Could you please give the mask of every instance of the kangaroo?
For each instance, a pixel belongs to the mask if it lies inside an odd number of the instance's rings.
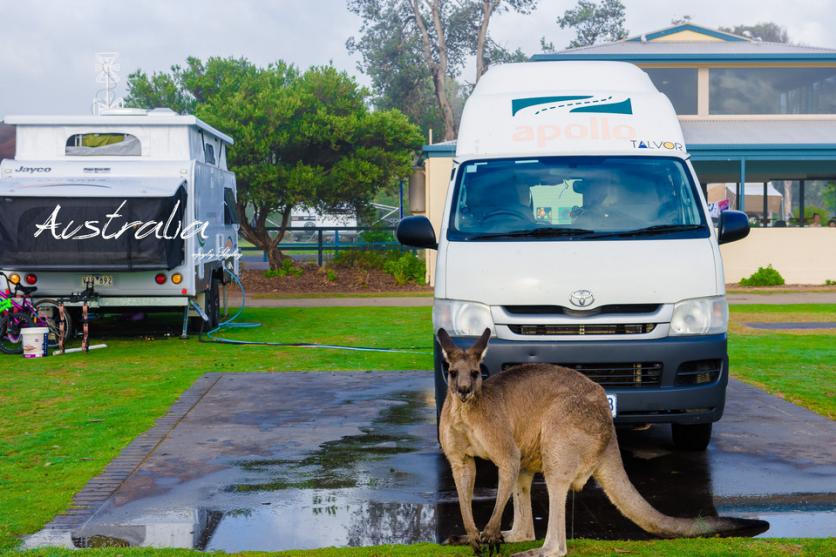
[[[768,522],[720,517],[676,518],[661,514],[645,500],[630,482],[623,467],[612,417],[603,388],[577,371],[550,364],[525,364],[510,368],[483,381],[479,367],[486,354],[491,331],[487,329],[471,348],[465,350],[457,347],[444,329],[439,329],[438,338],[448,369],[448,391],[440,416],[439,433],[442,449],[451,466],[467,536],[455,541],[469,543],[478,556],[484,544],[491,553],[502,543],[535,540],[530,494],[534,473],[544,473],[549,495],[549,514],[547,534],[542,548],[516,553],[513,557],[551,557],[567,555],[565,508],[568,489],[581,490],[590,477],[594,477],[620,512],[647,532],[662,537],[697,537],[744,530],[761,532],[768,528]],[[475,480],[475,457],[492,461],[498,468],[499,481],[494,510],[483,532],[478,531],[472,514],[472,497]],[[513,525],[510,531],[500,531],[501,516],[512,494],[514,511]]]

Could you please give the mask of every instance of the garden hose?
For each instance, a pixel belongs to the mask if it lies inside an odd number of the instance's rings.
[[[229,275],[241,291],[242,300],[238,310],[229,318],[221,322],[214,328],[204,334],[202,321],[199,337],[199,342],[241,345],[249,345],[297,348],[316,348],[368,352],[403,353],[421,355],[430,354],[427,347],[379,348],[375,347],[355,346],[299,342],[293,342],[251,341],[225,338],[216,336],[218,332],[224,329],[246,329],[259,327],[263,324],[256,322],[236,322],[245,309],[246,299],[245,289],[239,277],[229,269],[223,269]]]

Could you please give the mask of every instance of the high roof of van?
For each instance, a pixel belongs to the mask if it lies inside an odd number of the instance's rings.
[[[633,64],[618,62],[561,61],[532,63],[528,62],[498,65],[492,67],[479,81],[472,95],[510,94],[523,92],[543,92],[589,90],[604,91],[657,92],[656,88],[646,73]]]
[[[497,65],[493,67],[481,78],[465,106],[460,126],[456,154],[459,159],[582,154],[655,155],[686,156],[683,136],[679,122],[669,99],[658,91],[646,73],[635,65],[622,62],[588,61],[559,61]]]
[[[232,138],[192,115],[180,115],[169,109],[157,109],[149,110],[128,108],[126,109],[113,109],[98,115],[12,115],[6,116],[4,120],[6,124],[22,126],[186,126],[194,126],[216,137],[227,144],[233,144]]]

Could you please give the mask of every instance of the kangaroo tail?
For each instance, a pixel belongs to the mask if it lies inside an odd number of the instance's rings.
[[[740,536],[755,535],[768,529],[769,525],[766,521],[719,517],[675,518],[659,512],[647,502],[631,483],[624,469],[615,434],[612,439],[605,450],[600,464],[593,475],[596,480],[603,488],[608,497],[622,514],[649,533],[662,537],[691,537],[733,535]]]

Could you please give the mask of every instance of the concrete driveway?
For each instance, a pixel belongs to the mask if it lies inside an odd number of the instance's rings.
[[[130,545],[236,551],[439,541],[463,530],[452,480],[436,442],[432,378],[431,372],[370,372],[366,373],[272,373],[206,374],[186,393],[155,428],[136,439],[108,469],[76,496],[76,507],[27,540],[27,546],[56,545],[71,546]],[[660,511],[679,516],[726,515],[766,519],[771,525],[765,536],[833,536],[836,530],[836,423],[741,383],[732,380],[725,418],[715,426],[715,437],[707,453],[676,453],[670,445],[668,427],[660,426],[644,432],[622,432],[620,439],[627,472],[637,487]],[[646,535],[620,515],[592,481],[582,492],[570,498],[568,533],[576,537],[642,538]],[[492,508],[496,478],[490,466],[480,466],[475,499],[477,522],[483,525]],[[545,535],[547,500],[544,484],[535,479],[534,500],[537,535]],[[510,504],[504,520],[510,521]]]

